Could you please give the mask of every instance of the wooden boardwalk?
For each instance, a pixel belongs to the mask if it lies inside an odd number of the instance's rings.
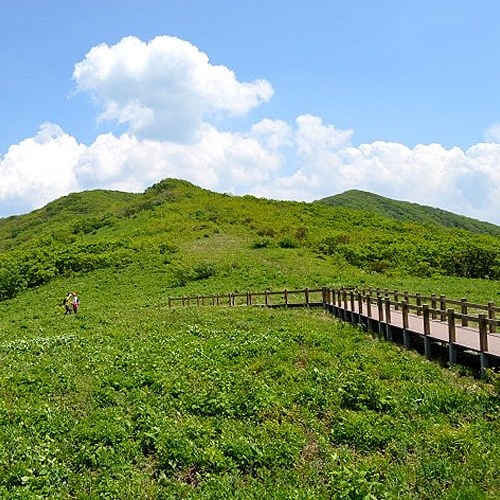
[[[358,303],[354,301],[354,309],[348,301],[347,308],[336,306],[326,303],[325,308],[329,309],[342,319],[357,324],[362,324],[372,331],[377,331],[390,340],[395,329],[401,333],[409,346],[409,335],[419,336],[430,343],[437,342],[450,348],[470,351],[500,359],[500,334],[486,332],[487,339],[486,349],[482,349],[480,336],[476,327],[455,325],[455,338],[450,342],[450,329],[447,317],[445,321],[429,318],[428,329],[424,326],[424,316],[412,313],[408,313],[406,322],[404,319],[402,310],[391,305],[388,322],[386,314],[381,315],[378,307],[372,309],[369,317],[365,308],[360,311]],[[456,353],[451,352],[452,360],[456,362]],[[384,308],[384,313],[388,310]]]

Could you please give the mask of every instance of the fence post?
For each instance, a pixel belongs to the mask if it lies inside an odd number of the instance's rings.
[[[496,317],[496,313],[495,315],[496,310],[495,303],[493,302],[488,302],[488,319],[491,320],[495,321]],[[489,328],[489,332],[492,333],[496,333],[496,327],[495,323],[490,323]]]
[[[337,317],[341,317],[341,313],[340,302],[341,304],[340,297],[340,293],[339,289],[335,288],[332,290],[333,300],[333,304],[332,313]]]
[[[286,288],[284,291],[284,296],[285,306],[288,307],[288,292]]]
[[[305,296],[305,302],[306,308],[308,308],[310,307],[309,292],[309,288],[307,288],[304,290]]]
[[[402,315],[403,329],[408,329],[409,323],[409,311],[408,302],[405,300],[403,300],[402,305]]]
[[[429,338],[430,332],[430,322],[429,305],[424,303],[423,308],[423,318],[424,340],[424,347],[425,355],[429,360],[431,357],[431,343]]]
[[[196,303],[198,307],[200,304],[200,296],[198,293],[196,297]]]
[[[483,352],[488,352],[487,324],[486,315],[480,313],[479,318],[479,324],[480,346],[480,351]]]
[[[431,307],[432,311],[431,315],[432,319],[436,319],[437,316],[435,311],[437,307],[437,298],[435,294],[434,293],[431,297]]]
[[[404,345],[408,350],[410,347],[410,335],[408,331],[409,323],[409,309],[408,302],[405,298],[402,302],[402,312],[403,334],[403,341]]]
[[[446,311],[446,299],[445,295],[440,295],[440,311],[441,311],[440,315],[440,319],[442,322],[446,321],[446,316],[447,318]]]
[[[362,315],[363,311],[363,306],[362,295],[360,291],[358,291],[357,294],[358,308],[358,312],[360,316]]]
[[[455,315],[454,309],[451,308],[447,310],[448,333],[449,339],[448,350],[449,348],[449,362],[451,366],[457,363],[457,350],[455,344],[456,338]]]
[[[268,306],[269,306],[269,297],[268,290],[265,290],[265,305]]]
[[[379,335],[383,334],[382,333],[383,312],[383,306],[382,297],[378,293],[377,299],[378,313]]]
[[[422,314],[422,308],[421,310],[422,302],[420,293],[416,293],[416,298],[417,312],[417,316],[421,316]]]
[[[388,293],[386,293],[385,296],[385,305],[386,327],[386,339],[388,340],[392,340],[391,318],[391,308],[390,297]]]
[[[461,301],[461,306],[462,322],[462,326],[468,326],[468,321],[466,317],[465,316],[467,315],[468,311],[467,298],[462,298]]]
[[[349,291],[350,305],[350,313],[351,323],[353,324],[355,323],[354,319],[355,315],[354,294],[354,293],[352,289]]]
[[[394,290],[394,294],[395,308],[396,311],[399,310],[399,303],[398,305],[399,299],[399,294],[398,290]]]
[[[480,313],[479,318],[479,324],[480,358],[480,363],[481,377],[484,377],[485,373],[485,370],[488,366],[488,357],[487,353],[488,349],[488,332],[486,315]]]
[[[371,331],[372,323],[371,318],[372,314],[371,305],[371,294],[367,294],[366,296],[365,294],[366,299],[367,319],[367,328],[370,332]]]
[[[171,309],[171,298],[169,298],[168,301],[168,308]]]

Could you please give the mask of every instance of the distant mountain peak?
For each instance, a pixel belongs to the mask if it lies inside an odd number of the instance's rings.
[[[481,234],[500,235],[500,226],[436,208],[406,201],[395,200],[374,193],[353,189],[340,194],[317,200],[316,203],[334,206],[341,206],[357,210],[373,212],[386,217],[421,224],[432,224],[450,228],[461,229]]]

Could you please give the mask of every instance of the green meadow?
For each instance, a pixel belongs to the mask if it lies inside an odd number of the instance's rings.
[[[284,202],[211,193],[183,181],[165,180],[141,194],[98,191],[70,195],[29,214],[0,221],[0,499],[258,499],[500,499],[500,378],[492,371],[481,381],[466,367],[447,368],[332,317],[321,310],[211,307],[168,308],[169,296],[290,289],[321,286],[378,286],[412,292],[435,293],[482,303],[499,300],[500,254],[499,237],[489,232],[403,221],[371,211],[313,203]],[[65,316],[61,301],[71,289],[78,292],[82,303],[78,315]]]

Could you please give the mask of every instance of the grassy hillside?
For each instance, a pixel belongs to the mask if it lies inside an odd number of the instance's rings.
[[[140,194],[97,191],[70,195],[26,216],[0,220],[0,448],[0,498],[220,499],[225,498],[316,499],[345,498],[482,499],[499,498],[500,410],[499,381],[493,372],[486,381],[475,380],[465,368],[444,369],[414,353],[375,338],[320,311],[237,308],[167,308],[168,297],[201,293],[362,284],[465,297],[477,302],[498,301],[498,283],[493,278],[499,263],[498,237],[395,221],[373,213],[316,204],[283,202],[215,194],[182,181],[166,180]],[[64,316],[61,301],[68,290],[77,290],[82,301],[79,315]]]
[[[461,229],[473,232],[500,236],[500,227],[496,225],[456,214],[443,210],[404,201],[395,200],[371,193],[358,190],[351,190],[341,194],[325,198],[318,201],[320,203],[335,206],[342,206],[360,210],[372,212],[398,220],[411,221],[416,223],[438,225],[445,227]]]
[[[294,286],[369,282],[405,281],[421,278],[440,280],[444,276],[492,280],[500,278],[500,252],[499,237],[395,220],[367,211],[363,212],[343,207],[229,196],[210,192],[183,181],[165,180],[141,194],[96,191],[74,194],[60,199],[35,212],[19,217],[0,220],[0,300],[12,297],[21,291],[48,283],[57,277],[110,268],[118,270],[137,262],[161,271],[164,287],[191,286],[202,291],[209,278],[209,288],[223,291],[253,287]],[[485,283],[486,296],[492,287]],[[474,287],[472,293],[482,293]]]

